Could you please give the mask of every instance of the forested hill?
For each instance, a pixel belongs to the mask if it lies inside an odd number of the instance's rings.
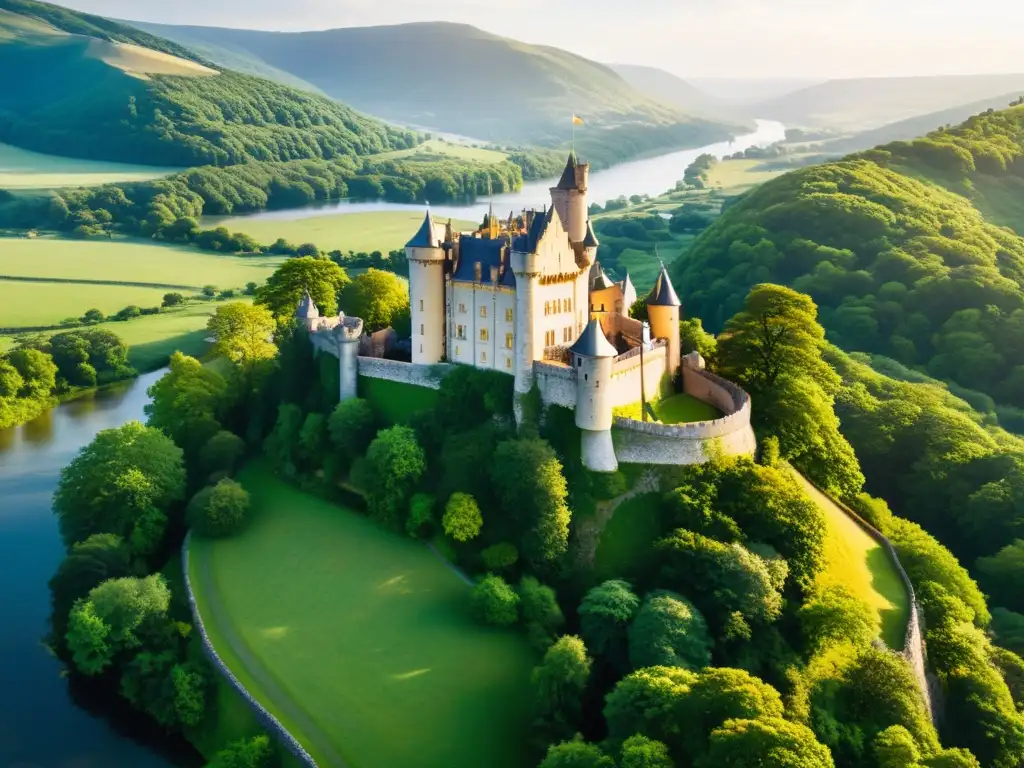
[[[49,154],[167,166],[227,165],[254,160],[286,160],[367,155],[416,145],[417,135],[365,116],[331,99],[267,80],[212,67],[200,57],[167,40],[112,22],[47,4],[20,0],[0,0],[0,72],[19,74],[5,79],[0,92],[0,141]]]
[[[578,148],[592,158],[598,156],[613,159],[617,144],[626,152],[639,143],[639,151],[689,144],[695,146],[744,130],[742,126],[704,120],[641,93],[608,67],[560,49],[530,45],[466,25],[435,22],[295,33],[279,33],[234,29],[171,26],[137,23],[139,27],[196,49],[223,66],[243,61],[250,71],[285,72],[365,112],[398,122],[505,143],[524,143],[555,146],[569,139],[569,115],[573,110],[587,120],[588,128],[577,133]]]
[[[976,116],[957,128],[939,131],[912,142],[895,143],[837,162],[795,171],[762,186],[731,205],[674,266],[680,287],[690,298],[687,314],[701,316],[715,331],[740,308],[751,285],[768,281],[785,283],[814,297],[830,339],[845,349],[884,355],[933,376],[985,394],[1006,405],[1024,409],[1024,207],[1024,106]]]

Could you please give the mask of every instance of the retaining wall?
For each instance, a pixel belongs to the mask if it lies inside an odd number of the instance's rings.
[[[207,633],[194,596],[189,573],[189,549],[191,533],[186,535],[182,548],[182,564],[186,594],[194,624],[200,636],[204,653],[217,671],[241,697],[251,709],[260,725],[302,764],[311,768],[317,768],[317,764],[312,757],[275,717],[256,701],[220,658]]]
[[[643,372],[641,376],[641,359],[639,349],[615,360],[610,384],[612,391],[609,400],[613,408],[631,405],[640,401],[641,381],[643,385],[645,397],[649,402],[659,398],[662,393],[662,383],[668,366],[667,347],[663,344],[643,353]]]
[[[373,378],[409,384],[436,390],[440,388],[441,379],[452,369],[453,365],[441,363],[433,365],[428,365],[360,356],[358,360],[358,375]]]

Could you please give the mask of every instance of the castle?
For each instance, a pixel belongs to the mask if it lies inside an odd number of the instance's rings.
[[[589,219],[587,197],[589,166],[571,154],[557,184],[550,189],[552,206],[499,220],[492,209],[477,232],[453,232],[451,223],[437,224],[428,209],[423,223],[407,245],[411,319],[411,364],[379,360],[359,352],[363,322],[351,317],[322,318],[307,294],[296,312],[310,331],[316,347],[341,360],[341,399],[356,396],[357,374],[437,386],[435,373],[442,364],[465,364],[513,375],[517,418],[521,418],[524,399],[536,387],[544,403],[572,408],[581,433],[583,463],[594,471],[615,471],[619,461],[677,464],[707,460],[706,440],[718,440],[727,453],[751,453],[755,442],[749,423],[749,398],[739,388],[704,371],[699,356],[680,357],[680,302],[663,264],[647,303],[649,325],[628,316],[637,295],[628,274],[618,283],[609,279],[596,260],[599,243]],[[660,398],[679,389],[715,405],[725,416],[717,421],[671,426],[615,418],[614,409]],[[620,434],[613,441],[613,425]]]

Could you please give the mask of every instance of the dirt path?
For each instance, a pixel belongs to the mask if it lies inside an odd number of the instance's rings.
[[[308,741],[302,745],[329,761],[323,764],[323,768],[350,768],[338,752],[329,736],[312,720],[308,714],[273,677],[263,664],[252,652],[233,626],[223,605],[211,572],[209,552],[197,555],[194,549],[188,555],[196,560],[196,583],[192,587],[202,593],[208,613],[201,618],[206,628],[215,627],[216,633],[229,647],[232,654],[240,663],[246,675],[258,684],[260,690],[248,692],[270,711],[280,713],[298,726]]]
[[[603,530],[619,506],[638,496],[659,490],[657,474],[649,470],[643,474],[632,489],[626,493],[614,499],[598,502],[594,516],[584,521],[576,530],[575,557],[577,565],[589,568],[593,567],[597,547]]]

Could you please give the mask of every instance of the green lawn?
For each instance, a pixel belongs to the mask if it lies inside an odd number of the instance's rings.
[[[203,302],[188,305],[179,310],[165,311],[158,315],[141,317],[129,321],[107,323],[97,326],[111,331],[121,337],[130,348],[129,359],[132,366],[141,371],[155,370],[165,365],[172,352],[179,351],[194,357],[201,357],[209,347],[206,338],[210,335],[205,328],[209,319],[221,302]],[[246,297],[240,300],[248,302],[250,298]]]
[[[902,650],[910,612],[908,595],[896,569],[880,545],[827,497],[798,474],[797,479],[806,491],[824,513],[828,529],[825,545],[826,567],[817,579],[822,587],[837,585],[846,586],[859,598],[878,612],[881,635],[886,645],[896,650]]]
[[[245,232],[261,243],[269,245],[281,237],[294,244],[313,243],[323,250],[336,250],[362,252],[380,251],[384,253],[404,247],[422,224],[424,213],[420,210],[411,209],[400,211],[378,211],[332,214],[290,220],[248,217],[222,218],[203,218],[203,227],[223,226],[234,232]],[[471,229],[480,223],[454,220],[452,225],[458,230]]]
[[[428,388],[397,382],[360,376],[358,380],[359,395],[371,403],[380,420],[389,424],[405,423],[417,412],[433,409],[438,399],[438,392]]]
[[[48,189],[72,186],[91,186],[122,181],[140,181],[161,177],[182,169],[165,168],[59,157],[32,152],[0,143],[0,189]]]
[[[709,186],[714,187],[720,187],[734,194],[764,183],[787,172],[783,169],[773,170],[760,170],[765,161],[754,159],[744,159],[742,160],[727,160],[719,162],[708,172]]]
[[[249,689],[305,744],[322,767],[343,763],[360,768],[469,768],[484,763],[495,768],[522,766],[530,717],[529,673],[536,659],[517,632],[481,628],[468,616],[469,590],[463,580],[422,544],[381,529],[367,519],[288,486],[260,465],[253,465],[240,476],[253,498],[254,522],[243,534],[223,541],[194,540],[189,569],[202,614],[220,655]]]
[[[657,418],[663,424],[679,424],[715,420],[722,417],[722,413],[716,408],[690,395],[681,393],[651,404]],[[629,406],[615,408],[615,415],[640,421],[642,417],[641,403],[637,402]]]
[[[374,156],[374,159],[393,159],[421,154],[441,155],[491,164],[501,162],[507,158],[507,154],[499,151],[471,147],[466,145],[432,139],[412,149],[398,150]]]
[[[129,240],[111,241],[82,241],[53,238],[17,239],[0,239],[0,275],[162,284],[191,286],[197,289],[209,284],[222,288],[242,288],[250,281],[261,283],[284,261],[284,257],[274,256],[247,257],[223,255],[184,248]]]
[[[95,308],[109,315],[129,305],[144,307],[159,306],[167,289],[130,287],[110,285],[87,285],[64,283],[32,283],[17,281],[0,280],[0,327],[13,328],[57,325],[65,318],[81,316],[87,310]]]
[[[601,581],[619,577],[634,578],[637,565],[647,562],[651,548],[660,535],[660,494],[656,492],[637,496],[620,505],[605,526],[598,543],[594,562],[596,579]]]

